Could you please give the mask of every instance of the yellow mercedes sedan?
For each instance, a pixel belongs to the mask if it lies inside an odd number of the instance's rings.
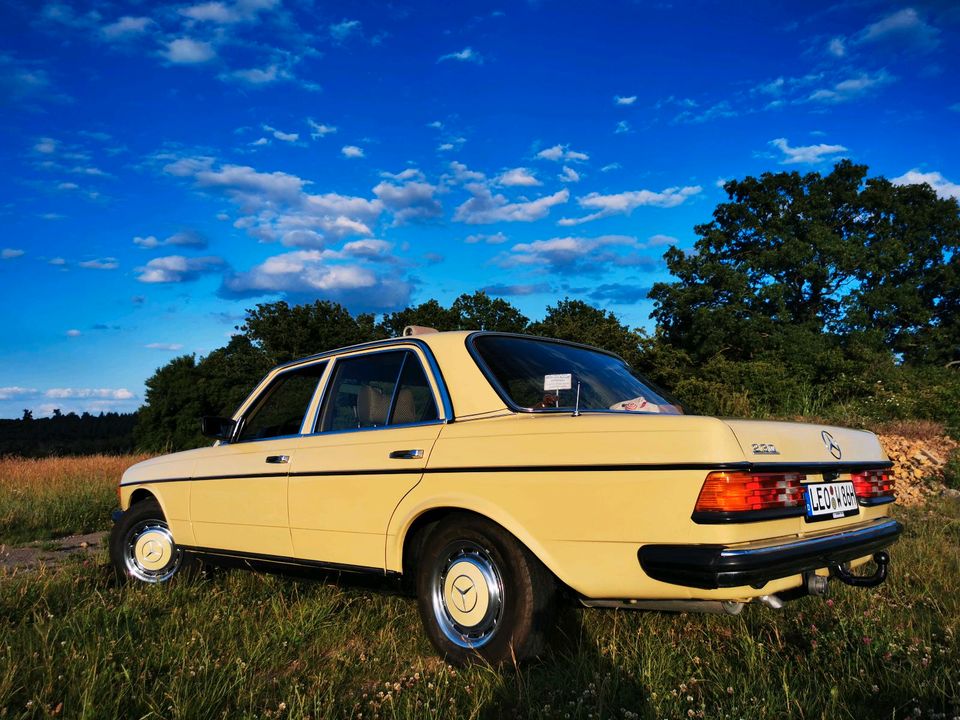
[[[457,664],[479,658],[494,663],[535,656],[544,648],[560,598],[573,598],[586,606],[738,613],[748,601],[774,608],[803,595],[824,595],[830,580],[869,588],[886,578],[889,547],[903,529],[888,513],[895,496],[889,461],[872,433],[832,427],[690,416],[611,352],[548,338],[489,332],[442,332],[412,326],[399,338],[358,345],[301,359],[272,369],[231,418],[202,418],[204,433],[217,441],[209,447],[162,456],[132,466],[122,477],[110,546],[112,562],[121,574],[145,583],[165,582],[200,560],[215,563],[235,561],[266,568],[311,567],[400,577],[416,594],[425,631],[442,656]]]

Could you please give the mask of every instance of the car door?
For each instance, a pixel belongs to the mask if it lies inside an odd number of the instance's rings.
[[[245,407],[232,439],[202,454],[195,467],[191,491],[191,520],[197,544],[201,547],[267,556],[292,557],[293,551],[289,527],[287,488],[289,470],[297,441],[303,430],[305,419],[312,416],[318,394],[317,390],[327,365],[325,361],[298,366],[276,374]]]
[[[443,423],[438,400],[439,385],[428,371],[419,350],[412,347],[356,353],[336,359],[312,433],[297,441],[295,466],[289,480],[290,529],[297,558],[361,567],[384,567],[385,535],[391,515],[403,496],[419,482]]]

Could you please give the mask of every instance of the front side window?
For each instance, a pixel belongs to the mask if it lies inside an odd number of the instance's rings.
[[[525,409],[572,411],[577,405],[577,394],[579,386],[579,410],[584,411],[612,411],[681,414],[683,409],[654,389],[619,358],[594,349],[539,339],[481,334],[473,339],[473,347],[491,377],[514,406]]]
[[[320,379],[326,366],[326,362],[288,371],[275,378],[245,417],[237,441],[265,439],[299,434],[303,420]]]
[[[346,358],[337,363],[316,431],[321,432],[371,428],[433,421],[438,419],[437,407],[425,374],[417,357],[409,351],[391,351]]]

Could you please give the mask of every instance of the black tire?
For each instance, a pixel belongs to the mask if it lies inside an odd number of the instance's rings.
[[[460,666],[479,659],[494,665],[521,661],[537,656],[545,649],[556,611],[556,585],[552,575],[537,558],[504,529],[481,517],[468,514],[450,515],[439,523],[427,539],[417,560],[416,572],[418,604],[423,625],[430,640],[447,662]]]
[[[183,574],[196,563],[181,550],[174,540],[159,504],[152,498],[133,504],[115,523],[110,536],[109,546],[111,562],[118,576],[130,580],[152,584],[167,582],[176,576]]]

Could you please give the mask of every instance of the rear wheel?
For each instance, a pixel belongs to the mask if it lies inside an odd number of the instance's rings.
[[[110,537],[110,551],[111,561],[118,575],[151,584],[166,582],[185,569],[189,562],[175,541],[159,505],[155,500],[149,498],[130,507],[115,524]]]
[[[428,637],[444,658],[455,665],[479,659],[495,664],[534,657],[543,650],[555,615],[556,595],[553,577],[538,559],[502,528],[480,517],[464,514],[446,517],[434,530],[425,543],[417,565],[417,591],[420,614]]]

